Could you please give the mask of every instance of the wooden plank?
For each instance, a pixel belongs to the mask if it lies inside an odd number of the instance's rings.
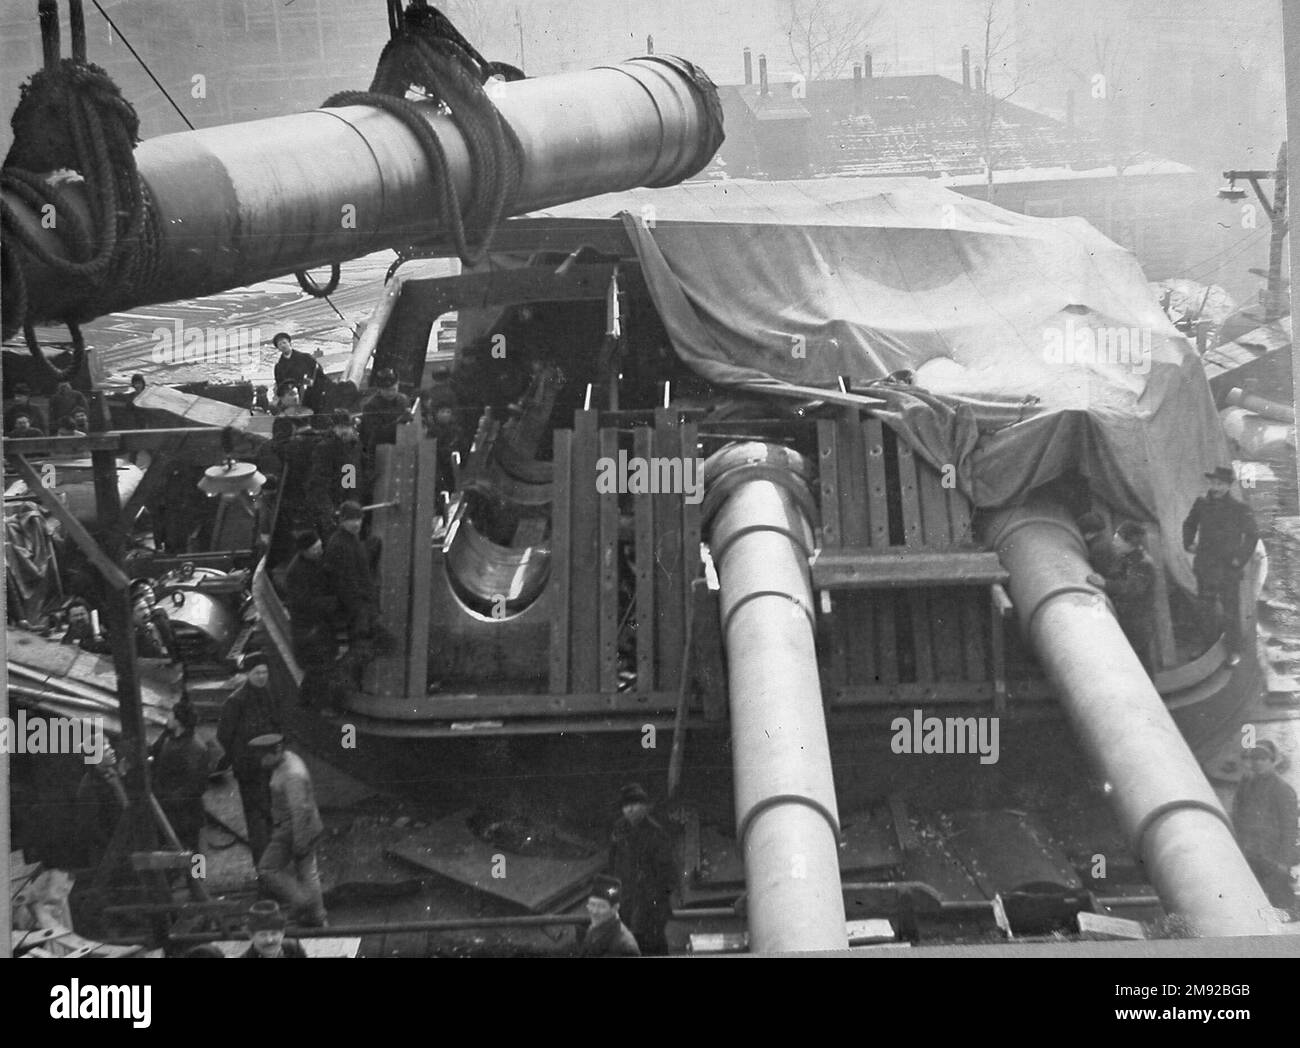
[[[548,584],[552,598],[549,687],[551,694],[567,694],[569,690],[569,637],[571,610],[570,568],[572,527],[571,520],[571,460],[572,430],[560,429],[553,432],[553,458],[554,467],[551,545],[551,572]]]
[[[686,588],[682,544],[681,510],[682,494],[674,492],[648,496],[654,503],[656,594],[657,654],[660,689],[675,690],[679,687],[683,650]],[[681,446],[677,412],[671,408],[658,408],[655,412],[654,455],[660,458],[678,458]]]
[[[634,500],[635,551],[637,692],[647,692],[657,688],[656,669],[657,633],[655,589],[656,585],[654,507],[650,499],[642,497]],[[653,454],[653,431],[648,425],[634,428],[634,456],[648,460]]]
[[[598,530],[599,588],[598,592],[599,690],[613,693],[617,691],[619,604],[619,495],[615,492],[595,495],[593,501],[597,504]],[[602,428],[597,436],[600,457],[617,461],[619,433],[616,428]]]
[[[874,544],[871,527],[877,520],[877,506],[868,502],[867,482],[867,450],[864,443],[861,427],[854,411],[851,420],[840,421],[836,426],[837,470],[840,507],[840,529],[842,545],[860,547]]]
[[[911,588],[920,586],[949,587],[956,585],[984,586],[1006,581],[1010,577],[995,553],[979,551],[911,551],[898,547],[885,551],[848,549],[816,552],[810,566],[814,588],[851,589]]]
[[[967,591],[963,588],[953,587],[929,591],[925,596],[928,600],[936,678],[941,681],[964,680],[963,627],[962,609]]]
[[[966,495],[953,486],[945,491],[948,513],[953,544],[960,547],[974,544],[970,502]]]
[[[431,611],[431,588],[433,529],[438,521],[437,506],[437,440],[426,438],[418,441],[416,472],[416,510],[412,535],[412,590],[409,634],[411,639],[406,677],[411,694],[418,694],[423,686],[427,691],[429,644],[429,622]]]
[[[878,418],[868,418],[859,426],[864,452],[864,495],[868,510],[869,529],[866,543],[873,549],[885,550],[890,546],[887,480],[883,425]],[[864,605],[863,618],[871,639],[866,643],[875,649],[869,683],[892,683],[898,681],[896,617],[895,602],[891,594],[882,599],[876,599]]]
[[[971,589],[960,594],[962,652],[965,680],[975,682],[987,679],[986,639],[988,635],[988,628],[985,621],[989,604],[983,591]]]
[[[818,421],[820,503],[822,523],[822,543],[824,548],[834,548],[842,545],[841,506],[841,479],[839,475],[839,453],[836,422],[824,419]]]
[[[599,601],[595,598],[599,584],[599,563],[597,553],[599,539],[598,502],[595,496],[596,461],[598,449],[597,411],[590,410],[575,412],[570,474],[571,534],[572,538],[570,566],[572,596],[569,637],[571,686],[574,691],[597,691],[599,687]]]
[[[679,442],[684,471],[688,462],[694,462],[692,478],[698,486],[699,498],[683,497],[681,505],[681,531],[683,606],[684,617],[693,621],[698,604],[696,595],[698,590],[708,591],[702,582],[697,587],[696,582],[703,577],[703,565],[700,554],[702,527],[703,463],[698,444],[698,427],[696,423],[683,421],[679,425]],[[695,641],[683,633],[683,646]]]
[[[945,549],[953,546],[953,537],[946,494],[940,483],[940,476],[927,462],[917,459],[914,454],[910,454],[916,475],[921,512],[923,544],[928,549]],[[903,447],[900,440],[900,456]]]
[[[909,550],[920,550],[925,544],[916,466],[912,451],[903,441],[895,438],[893,442],[898,470],[904,544]],[[912,641],[916,678],[919,683],[933,680],[934,674],[931,630],[932,620],[926,595],[909,590],[906,597],[912,628]]]
[[[1000,587],[995,585],[989,589],[990,615],[990,633],[991,675],[994,692],[994,700],[995,712],[999,715],[1005,712],[1007,703],[1007,679],[1005,626],[1002,613]]]
[[[412,426],[398,428],[397,443],[390,445],[381,444],[375,448],[376,476],[374,501],[400,503],[384,511],[383,543],[377,575],[382,622],[396,641],[392,653],[376,656],[365,670],[366,690],[373,694],[391,698],[410,694],[407,680],[411,589],[411,538],[416,510],[415,490],[415,441],[419,438]]]

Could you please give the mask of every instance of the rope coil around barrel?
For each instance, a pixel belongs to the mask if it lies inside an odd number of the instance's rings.
[[[512,80],[524,78],[515,67],[486,61],[439,11],[414,1],[403,13],[393,0],[388,5],[391,38],[381,54],[370,90],[341,92],[325,100],[324,107],[364,105],[383,110],[403,122],[417,140],[435,176],[440,221],[451,230],[457,253],[465,266],[475,265],[485,257],[494,231],[517,190],[522,172],[522,148],[512,128],[505,122],[482,86],[494,74]],[[463,206],[453,182],[445,149],[419,107],[405,97],[411,85],[420,88],[430,100],[444,105],[464,139],[469,152],[473,193]],[[326,290],[317,290],[305,273],[298,273],[299,285],[310,294],[323,298],[337,286],[336,272]],[[473,244],[467,229],[479,234]]]
[[[56,0],[42,0],[39,10],[45,66],[20,88],[20,101],[11,120],[15,139],[0,174],[2,187],[44,220],[49,216],[65,253],[52,253],[10,205],[0,203],[4,239],[0,249],[17,325],[22,327],[29,352],[54,378],[69,379],[82,368],[86,348],[77,321],[102,314],[122,288],[147,286],[157,273],[157,216],[146,186],[139,176],[133,153],[140,127],[136,112],[104,69],[85,61],[84,20],[80,0],[70,2],[74,54],[60,60]],[[60,369],[46,358],[30,321],[24,258],[17,247],[86,290],[77,314],[63,318],[72,335],[73,351],[69,364]],[[72,181],[84,181],[92,228],[86,228],[64,187]]]

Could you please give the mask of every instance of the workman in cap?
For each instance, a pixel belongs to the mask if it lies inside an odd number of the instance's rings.
[[[665,928],[671,914],[671,894],[677,882],[670,838],[664,827],[652,816],[649,795],[639,783],[632,783],[621,788],[619,801],[621,813],[612,830],[609,870],[622,884],[622,913],[644,956],[667,954]]]
[[[578,953],[579,957],[636,957],[641,955],[636,939],[620,918],[621,884],[617,878],[597,875],[589,892],[586,906],[591,922],[579,944]]]
[[[309,530],[295,536],[297,551],[285,574],[286,605],[290,614],[295,658],[305,673],[300,688],[300,704],[306,707],[335,705],[330,679],[337,654],[336,626],[342,607],[331,578],[323,562],[323,544],[317,532]]]
[[[272,900],[259,900],[250,907],[247,924],[252,944],[240,957],[245,958],[271,959],[284,957],[297,958],[308,957],[298,940],[285,939],[286,920],[277,903]]]
[[[293,383],[302,393],[302,402],[315,411],[316,405],[314,394],[321,368],[317,360],[308,354],[293,349],[291,336],[286,332],[279,332],[273,338],[273,345],[280,354],[274,367],[274,382],[277,390],[281,389],[285,383]]]
[[[291,916],[302,925],[320,927],[326,924],[316,849],[325,828],[315,801],[312,781],[305,764],[299,756],[285,748],[282,734],[270,733],[251,740],[249,747],[258,752],[262,767],[270,774],[272,828],[270,841],[256,867],[265,891],[289,907]]]
[[[1253,556],[1258,540],[1258,530],[1251,509],[1230,495],[1234,474],[1231,467],[1224,466],[1204,475],[1210,481],[1207,494],[1197,499],[1183,525],[1183,544],[1188,553],[1194,553],[1193,570],[1197,581],[1202,627],[1211,641],[1221,628],[1228,648],[1230,666],[1240,661],[1242,643],[1240,593],[1243,569]]]
[[[1105,591],[1113,603],[1117,621],[1147,674],[1154,679],[1155,670],[1151,652],[1154,635],[1157,567],[1146,551],[1146,531],[1140,524],[1128,520],[1117,528],[1112,541],[1113,554],[1108,572],[1088,575],[1088,581]]]
[[[312,453],[311,480],[311,491],[316,507],[316,525],[323,534],[331,530],[334,524],[334,514],[343,502],[360,498],[366,488],[363,461],[363,448],[357,436],[352,413],[346,409],[338,408],[331,415],[331,432],[316,443]]]
[[[1263,740],[1247,751],[1248,773],[1238,785],[1232,811],[1233,823],[1242,852],[1273,906],[1290,910],[1296,903],[1291,877],[1291,867],[1297,863],[1297,796],[1295,791],[1278,773],[1280,761],[1276,746],[1270,740]]]
[[[279,701],[270,687],[270,672],[265,655],[257,651],[245,657],[242,667],[247,675],[245,681],[230,694],[222,708],[217,729],[217,738],[225,753],[218,768],[231,767],[238,784],[248,832],[248,842],[254,863],[258,862],[270,838],[271,818],[270,772],[263,767],[260,756],[251,746],[251,740],[283,729],[283,719]]]
[[[359,685],[362,671],[378,649],[387,649],[391,640],[379,622],[379,594],[372,570],[377,558],[378,539],[362,539],[361,534],[364,513],[359,503],[350,500],[340,504],[338,516],[338,525],[324,546],[323,565],[346,621],[349,648],[347,659],[353,684]]]
[[[360,440],[368,456],[373,456],[375,445],[396,443],[397,424],[411,419],[411,408],[410,399],[400,391],[397,375],[391,368],[383,368],[375,373],[374,387],[363,400],[361,406],[362,418],[360,428]]]

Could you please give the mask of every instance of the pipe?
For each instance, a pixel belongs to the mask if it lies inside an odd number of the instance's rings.
[[[1236,845],[1229,819],[1115,620],[1085,577],[1091,571],[1081,537],[1064,509],[1047,500],[1033,500],[1024,506],[1004,511],[990,519],[985,535],[1010,573],[1009,587],[1024,633],[1052,683],[1091,762],[1110,787],[1119,822],[1167,910],[1186,919],[1197,936],[1263,935],[1276,928],[1268,902]]]
[[[159,275],[150,286],[124,290],[106,309],[110,311],[209,294],[448,233],[437,217],[435,174],[404,123],[385,112],[365,106],[347,106],[158,137],[141,144],[135,152],[139,171],[154,201],[159,221]],[[701,170],[722,141],[721,112],[715,89],[702,72],[683,60],[659,55],[580,72],[491,85],[491,96],[523,148],[521,181],[504,214],[513,215],[598,194],[680,182]],[[34,322],[77,318],[83,291],[23,251]],[[462,202],[470,199],[473,174],[465,141],[451,120],[430,103],[419,107],[443,144],[453,182]],[[44,229],[40,215],[6,191],[3,200],[55,255],[67,256],[57,230]],[[6,307],[4,336],[21,320]],[[90,223],[82,195],[79,208],[83,222]],[[3,304],[10,307],[12,289],[6,284]]]
[[[1225,400],[1228,405],[1241,407],[1264,418],[1285,423],[1296,423],[1294,406],[1269,400],[1254,394],[1246,393],[1243,389],[1234,387],[1227,393]]]
[[[720,584],[720,611],[728,666],[737,832],[745,866],[749,933],[753,952],[768,953],[846,948],[847,936],[838,860],[839,822],[814,642],[813,605],[808,563],[813,547],[811,498],[802,457],[780,445],[733,444],[711,455],[704,466],[708,487],[702,514]]]

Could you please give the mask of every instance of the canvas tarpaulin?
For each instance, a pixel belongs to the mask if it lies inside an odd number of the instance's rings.
[[[1178,525],[1204,486],[1203,473],[1229,461],[1224,437],[1197,355],[1160,309],[1135,258],[1080,219],[1043,219],[1016,214],[919,180],[838,179],[784,182],[724,181],[610,195],[548,210],[535,219],[619,219],[633,241],[651,294],[678,355],[697,373],[718,385],[758,387],[782,382],[833,389],[841,375],[858,385],[908,369],[915,384],[884,383],[869,391],[887,401],[875,411],[934,466],[954,465],[963,489],[978,507],[1002,507],[1074,467],[1089,481],[1094,495],[1121,516],[1160,525],[1165,562],[1184,585],[1191,583]]]

